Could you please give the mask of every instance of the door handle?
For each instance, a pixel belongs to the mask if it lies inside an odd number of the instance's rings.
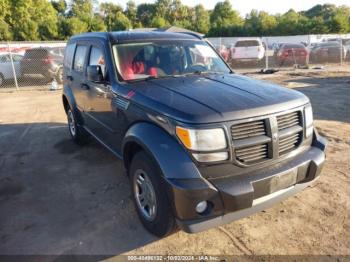
[[[72,81],[73,81],[73,77],[69,75],[67,75],[66,78],[67,80]]]
[[[89,85],[83,83],[80,85],[81,89],[86,90],[90,89]]]

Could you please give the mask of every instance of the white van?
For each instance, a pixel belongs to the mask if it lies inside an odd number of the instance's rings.
[[[261,60],[264,56],[265,52],[265,48],[260,38],[246,38],[244,39],[239,39],[235,44],[231,46],[231,58],[234,60],[244,61],[248,61]]]

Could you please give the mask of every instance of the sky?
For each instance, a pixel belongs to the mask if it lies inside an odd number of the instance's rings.
[[[350,0],[230,0],[235,10],[238,10],[243,17],[253,9],[256,9],[260,11],[266,11],[272,14],[280,13],[284,13],[292,8],[297,11],[307,10],[315,5],[328,3],[338,5],[350,5]],[[208,9],[213,9],[218,0],[182,0],[181,2],[186,5],[190,6],[194,6],[201,3]],[[100,0],[100,2],[111,2],[119,4],[125,7],[125,5],[128,0]],[[155,0],[134,0],[136,4],[145,3],[153,3]]]

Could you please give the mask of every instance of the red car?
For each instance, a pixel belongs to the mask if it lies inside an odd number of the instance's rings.
[[[301,44],[283,44],[278,51],[276,55],[277,62],[279,66],[295,64],[302,65],[307,65],[309,60],[309,53],[305,46]]]
[[[224,45],[219,45],[221,46],[217,46],[216,49],[218,52],[227,63],[230,57],[230,50]]]

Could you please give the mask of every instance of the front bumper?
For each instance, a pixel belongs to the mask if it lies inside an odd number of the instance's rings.
[[[168,180],[168,186],[170,194],[173,199],[175,213],[177,218],[177,222],[181,229],[189,233],[195,233],[239,219],[268,208],[276,203],[285,199],[311,185],[320,174],[325,160],[326,140],[315,132],[312,145],[305,151],[285,163],[276,165],[270,168],[261,170],[240,176],[232,176],[208,180],[204,179],[176,180]],[[208,210],[204,214],[200,215],[195,212],[195,207],[197,203],[204,200],[208,201],[209,205]]]

